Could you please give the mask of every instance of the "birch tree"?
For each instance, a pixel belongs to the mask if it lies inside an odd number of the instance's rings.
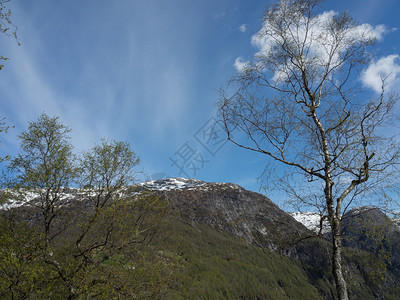
[[[399,143],[384,130],[395,121],[395,106],[398,100],[397,94],[386,93],[387,78],[381,77],[381,90],[379,94],[370,94],[359,88],[361,84],[358,80],[363,67],[371,60],[367,50],[377,43],[384,31],[382,26],[373,27],[366,24],[359,24],[346,13],[326,12],[318,14],[320,0],[280,0],[266,11],[262,28],[251,40],[260,50],[249,63],[239,59],[235,63],[239,71],[221,91],[219,110],[229,140],[240,147],[266,155],[271,166],[280,165],[280,170],[276,172],[271,168],[267,168],[265,174],[269,179],[278,174],[277,184],[290,194],[297,204],[317,207],[321,214],[321,219],[329,222],[332,234],[332,271],[339,299],[348,299],[347,285],[343,273],[341,254],[341,219],[347,208],[364,200],[366,194],[384,190],[386,196],[390,195],[388,188],[399,182],[394,176],[398,174],[399,152]]]
[[[53,232],[53,223],[60,210],[62,201],[61,197],[74,178],[76,169],[72,151],[73,147],[69,140],[69,135],[70,129],[61,123],[58,117],[51,117],[44,113],[35,122],[29,122],[28,129],[19,135],[21,151],[11,162],[10,168],[16,176],[10,184],[17,187],[25,193],[32,192],[37,193],[39,201],[30,203],[30,204],[39,208],[42,215],[44,239],[47,248],[49,243],[59,232]]]
[[[66,299],[99,298],[103,299],[120,298],[132,299],[144,294],[150,297],[160,292],[161,286],[167,283],[162,276],[166,270],[148,246],[161,227],[161,221],[168,208],[166,202],[153,194],[135,193],[135,187],[127,187],[135,182],[139,158],[126,142],[104,139],[89,151],[83,153],[80,160],[73,154],[69,136],[70,129],[61,123],[58,117],[50,117],[43,113],[37,121],[29,122],[28,129],[19,135],[21,153],[11,160],[9,167],[12,176],[6,182],[11,191],[10,195],[4,193],[5,198],[20,195],[22,199],[30,195],[23,207],[0,211],[0,297],[24,299],[29,297],[38,298],[61,298]],[[149,256],[154,257],[154,261],[148,261]],[[3,125],[0,121],[0,133]]]

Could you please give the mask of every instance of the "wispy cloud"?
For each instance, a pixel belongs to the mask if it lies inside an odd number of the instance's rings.
[[[83,4],[79,7],[83,13],[76,13],[74,22],[68,23],[68,13],[63,14],[57,9],[61,6],[55,4],[30,12],[26,11],[24,7],[16,7],[19,17],[16,21],[21,32],[21,48],[9,43],[8,44],[12,64],[7,65],[7,78],[0,82],[2,99],[8,99],[3,106],[3,113],[17,127],[14,131],[22,131],[26,126],[28,121],[33,121],[44,111],[50,115],[58,115],[63,123],[71,127],[73,142],[79,150],[89,148],[102,137],[138,140],[144,144],[159,140],[173,132],[172,138],[179,136],[186,128],[182,123],[182,117],[187,113],[188,105],[193,98],[192,86],[188,74],[195,74],[193,64],[193,54],[197,35],[193,28],[201,30],[194,19],[185,30],[176,31],[177,22],[187,23],[186,15],[179,20],[168,14],[159,18],[153,18],[158,5],[154,4],[143,5],[132,3],[128,4],[111,5],[91,11],[91,7]],[[38,26],[42,15],[54,11],[60,13],[57,18],[49,18],[44,26]],[[177,47],[177,40],[189,41],[184,47]],[[114,21],[104,24],[101,20],[103,15]],[[90,18],[91,13],[97,13],[99,18]]]
[[[242,24],[242,25],[238,27],[240,28],[238,28],[240,32],[244,33],[245,31],[246,33],[247,28],[246,24]]]
[[[214,17],[215,19],[222,18],[226,16],[226,12],[224,11],[222,12],[214,15]]]
[[[92,146],[94,142],[103,136],[109,135],[109,131],[106,125],[106,120],[105,115],[107,110],[103,109],[103,113],[94,113],[94,108],[84,104],[85,99],[77,95],[73,98],[65,95],[52,84],[47,75],[43,73],[43,68],[36,62],[41,59],[34,55],[37,49],[33,51],[22,46],[15,49],[13,63],[9,65],[10,76],[2,83],[14,87],[3,90],[8,99],[13,99],[13,102],[8,101],[7,116],[12,124],[16,126],[16,131],[21,131],[25,129],[28,121],[35,121],[39,115],[43,112],[51,116],[59,116],[62,123],[72,128],[71,136],[78,151]],[[102,90],[104,98],[107,98],[106,85]],[[100,107],[106,107],[104,100],[98,102]],[[6,137],[11,139],[16,137],[11,135]]]

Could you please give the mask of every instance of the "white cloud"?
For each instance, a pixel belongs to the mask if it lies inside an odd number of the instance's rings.
[[[388,30],[384,25],[373,26],[369,24],[362,24],[343,32],[342,39],[339,45],[336,43],[335,38],[327,29],[329,25],[338,14],[336,11],[327,11],[309,20],[307,16],[300,16],[295,25],[290,25],[285,37],[286,43],[298,44],[299,40],[306,48],[303,52],[306,56],[305,59],[312,65],[316,67],[325,67],[329,62],[332,67],[339,62],[341,55],[358,41],[381,40],[383,36]],[[282,37],[265,35],[265,32],[272,32],[275,30],[268,21],[265,21],[260,31],[251,38],[252,45],[259,49],[255,56],[262,56],[274,51],[273,47],[283,43]],[[279,74],[274,74],[273,80],[284,80],[287,74],[291,73],[292,65],[288,64],[277,68]],[[282,10],[290,8],[281,7]],[[335,53],[332,58],[333,49]]]
[[[235,69],[239,72],[241,72],[247,67],[248,63],[248,62],[245,61],[244,62],[242,57],[239,57],[235,59],[234,65]]]
[[[361,80],[365,86],[371,88],[378,93],[381,91],[382,83],[382,79],[385,79],[386,89],[390,89],[394,86],[400,86],[400,66],[399,55],[390,55],[385,57],[380,58],[378,61],[374,61],[369,65],[367,69],[362,72],[361,76]]]
[[[240,31],[243,33],[246,32],[247,28],[246,24],[243,24],[238,28],[239,30]]]

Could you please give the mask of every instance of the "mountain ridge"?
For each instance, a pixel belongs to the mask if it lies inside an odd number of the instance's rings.
[[[141,190],[141,189],[155,192],[159,192],[177,190],[202,190],[207,191],[208,187],[215,186],[227,187],[246,190],[239,185],[234,183],[216,182],[206,182],[198,179],[178,177],[172,177],[163,179],[151,180],[129,186],[122,189],[119,193],[120,197],[129,190]],[[5,210],[22,206],[39,197],[38,193],[30,191],[20,191],[18,192],[9,192],[8,198],[4,203],[0,204],[0,210]],[[284,211],[312,232],[318,233],[320,228],[320,214],[315,212],[307,211]],[[86,189],[72,188],[65,188],[60,201],[66,203],[70,200],[76,200],[77,195],[83,196],[87,194]],[[323,221],[323,228],[322,233],[326,234],[329,230],[328,220]],[[395,219],[393,220],[400,230],[400,221]],[[353,208],[349,213],[353,213],[354,210],[361,209],[359,208]],[[368,207],[362,207],[364,210]],[[376,209],[371,207],[368,209]],[[255,192],[251,193],[260,194]]]

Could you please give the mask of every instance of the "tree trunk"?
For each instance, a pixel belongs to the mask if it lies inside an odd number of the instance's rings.
[[[342,265],[341,248],[342,247],[341,242],[342,242],[340,230],[340,222],[337,218],[333,221],[334,225],[332,229],[333,248],[332,255],[333,253],[332,260],[332,271],[334,278],[337,291],[337,295],[338,299],[343,300],[348,300],[347,285],[343,275],[342,269]]]

